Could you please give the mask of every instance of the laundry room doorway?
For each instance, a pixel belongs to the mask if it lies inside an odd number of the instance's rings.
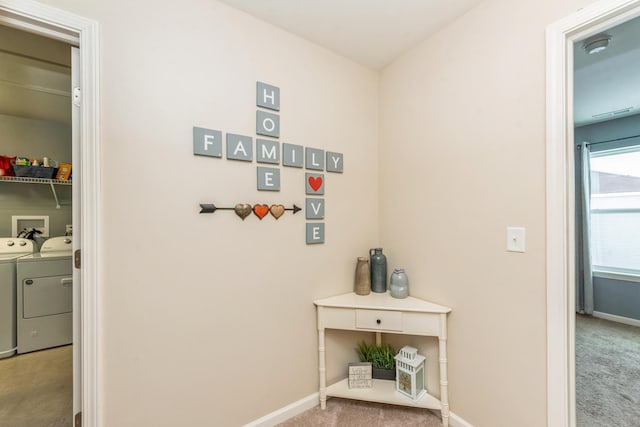
[[[99,357],[97,346],[99,339],[98,316],[101,262],[100,255],[100,158],[99,105],[98,26],[95,21],[32,1],[0,0],[0,25],[66,43],[76,48],[73,54],[71,98],[72,104],[72,171],[73,277],[73,415],[76,426],[98,426],[98,388]],[[52,184],[52,193],[56,194]]]

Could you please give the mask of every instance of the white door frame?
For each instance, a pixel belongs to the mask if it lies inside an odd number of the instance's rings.
[[[82,92],[80,110],[80,169],[74,172],[74,177],[80,184],[81,213],[79,227],[81,231],[78,243],[74,237],[74,244],[82,249],[82,267],[79,272],[81,279],[81,321],[80,342],[82,358],[80,370],[82,380],[81,393],[82,422],[84,427],[97,427],[99,423],[99,359],[98,346],[100,339],[98,324],[99,315],[98,295],[101,288],[101,275],[102,265],[100,255],[101,230],[100,221],[100,169],[99,92],[99,53],[98,26],[97,22],[74,14],[29,0],[0,0],[0,23],[42,35],[47,37],[78,44],[80,48],[80,79]]]
[[[601,0],[549,26],[546,30],[546,80],[547,110],[546,114],[547,210],[546,244],[547,258],[547,420],[547,427],[575,427],[575,253],[574,234],[575,220],[573,167],[573,42],[640,15],[640,0]]]

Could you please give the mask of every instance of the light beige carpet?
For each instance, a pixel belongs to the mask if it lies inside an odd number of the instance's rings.
[[[433,412],[422,409],[336,398],[332,398],[327,401],[327,408],[323,410],[318,406],[280,424],[279,427],[314,427],[318,426],[329,427],[442,427],[439,411]]]
[[[72,345],[24,354],[5,359],[0,359],[0,427],[70,427],[72,423]]]
[[[577,315],[576,320],[576,415],[578,427],[640,427],[640,328],[583,315]]]

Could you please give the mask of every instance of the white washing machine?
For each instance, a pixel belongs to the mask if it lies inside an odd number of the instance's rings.
[[[17,263],[17,350],[19,354],[68,344],[72,343],[72,314],[73,300],[72,277],[72,237],[55,237],[45,241],[41,247],[40,252],[18,258]]]
[[[17,297],[16,272],[16,263],[19,258],[34,253],[35,247],[32,240],[17,238],[0,238],[0,359],[13,356],[16,352],[17,345],[16,330],[16,301]]]

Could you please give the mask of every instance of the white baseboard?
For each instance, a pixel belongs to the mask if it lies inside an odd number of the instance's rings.
[[[454,413],[450,412],[449,425],[452,427],[473,427],[473,425],[468,422]]]
[[[313,408],[319,405],[319,393],[316,392],[306,397],[286,406],[275,411],[245,425],[244,427],[272,427],[289,419],[305,411]],[[473,427],[473,425],[469,423],[454,413],[450,413],[449,423],[451,427]]]
[[[619,316],[601,312],[593,311],[593,317],[601,318],[603,319],[620,323],[633,326],[640,327],[640,320]]]
[[[244,427],[272,427],[289,419],[307,410],[319,405],[319,393],[317,392],[275,411],[245,425]]]

